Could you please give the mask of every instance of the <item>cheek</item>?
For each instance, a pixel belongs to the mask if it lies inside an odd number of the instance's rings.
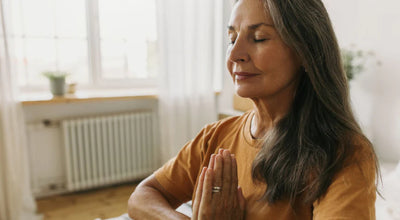
[[[253,56],[253,63],[256,68],[260,71],[264,73],[269,73],[275,69],[276,63],[276,58],[275,56],[268,53],[262,53],[257,56]]]
[[[286,48],[280,48],[276,49],[270,48],[270,49],[262,51],[256,56],[254,56],[254,62],[257,67],[266,72],[286,73],[290,75],[295,72],[296,72],[300,65],[293,53]]]

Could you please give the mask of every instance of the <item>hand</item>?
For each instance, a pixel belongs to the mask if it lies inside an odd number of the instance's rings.
[[[244,219],[245,205],[245,199],[241,189],[238,185],[237,172],[237,165],[235,157],[227,150],[220,149],[217,155],[213,154],[210,159],[210,162],[208,168],[204,167],[202,170],[196,192],[196,196],[193,205],[193,214],[192,219],[200,220],[205,219],[209,220],[210,219],[235,219],[239,220]],[[212,192],[214,187],[221,187],[220,192]]]

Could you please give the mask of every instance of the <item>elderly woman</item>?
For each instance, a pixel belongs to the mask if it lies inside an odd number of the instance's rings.
[[[320,219],[375,219],[374,205],[376,193],[375,178],[377,171],[376,158],[371,144],[361,131],[354,117],[349,103],[348,86],[341,62],[339,49],[331,23],[321,0],[241,0],[236,3],[229,22],[228,32],[230,43],[227,53],[227,67],[231,75],[238,95],[249,98],[254,102],[254,109],[238,117],[233,117],[208,125],[171,160],[140,184],[129,199],[129,215],[135,219],[189,219],[189,217],[175,211],[176,206],[193,199],[193,219]]]

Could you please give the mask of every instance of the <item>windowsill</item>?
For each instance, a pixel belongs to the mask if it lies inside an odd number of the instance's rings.
[[[158,99],[158,94],[157,90],[153,89],[124,89],[120,90],[98,90],[78,91],[74,94],[67,94],[64,96],[56,97],[58,96],[53,97],[49,92],[35,92],[23,94],[19,97],[20,102],[24,105],[55,104],[85,102],[101,101],[120,100],[143,99]]]

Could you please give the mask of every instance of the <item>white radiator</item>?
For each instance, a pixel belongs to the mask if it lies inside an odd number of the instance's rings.
[[[159,167],[158,133],[156,115],[154,112],[148,111],[146,112],[136,112],[124,114],[80,118],[65,120],[61,121],[62,126],[66,160],[67,182],[67,190],[73,191],[124,182],[137,179],[142,178],[150,174]]]

